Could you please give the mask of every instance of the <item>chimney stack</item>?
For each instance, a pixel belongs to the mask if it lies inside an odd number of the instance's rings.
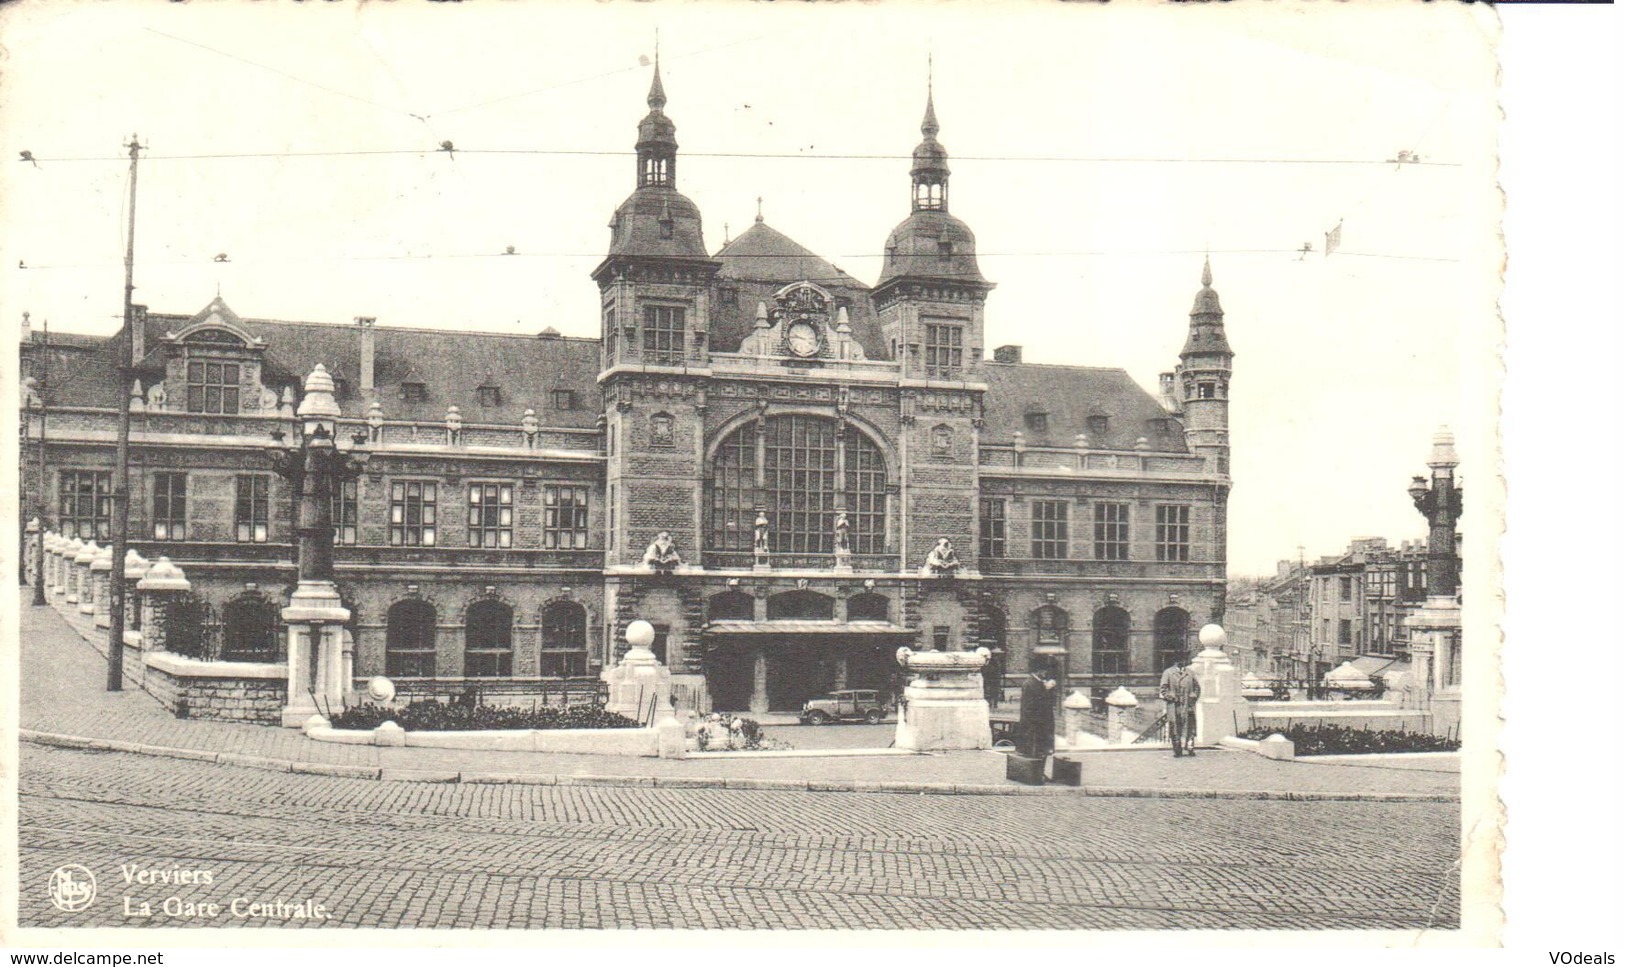
[[[146,354],[145,339],[145,329],[147,318],[147,305],[132,305],[131,322],[132,330],[130,334],[132,355],[132,361],[134,365],[139,365]]]
[[[375,338],[374,330],[376,317],[356,316],[355,322],[360,332],[360,390],[364,400],[376,399],[374,378]]]
[[[998,363],[1017,364],[1022,363],[1022,347],[1018,345],[1008,345],[999,347],[994,350],[994,361]]]

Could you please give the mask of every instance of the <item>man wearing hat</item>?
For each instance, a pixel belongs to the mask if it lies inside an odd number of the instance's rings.
[[[1195,706],[1202,693],[1197,678],[1188,668],[1189,656],[1182,653],[1176,657],[1173,665],[1164,671],[1159,688],[1159,696],[1165,703],[1168,726],[1174,756],[1188,755],[1194,757],[1195,721]]]
[[[1030,674],[1022,684],[1018,733],[1018,754],[1030,758],[1045,758],[1054,752],[1055,729],[1054,714],[1054,691],[1056,684],[1054,672],[1048,664],[1035,661]]]

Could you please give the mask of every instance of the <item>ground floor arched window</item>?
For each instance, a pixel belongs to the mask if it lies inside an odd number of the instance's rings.
[[[433,677],[435,673],[435,635],[437,616],[433,606],[423,601],[409,599],[398,602],[388,610],[386,632],[386,675],[393,677]]]
[[[270,601],[258,594],[246,594],[226,602],[222,614],[222,635],[220,656],[221,660],[255,662],[275,662],[280,652],[279,609]]]
[[[1185,656],[1189,649],[1190,614],[1182,608],[1168,607],[1157,612],[1154,621],[1154,671],[1160,672],[1172,666],[1177,659]]]
[[[469,607],[465,620],[465,642],[464,675],[468,677],[505,677],[513,675],[513,609],[500,601],[486,600],[477,602]]]
[[[755,600],[748,594],[734,590],[713,595],[707,602],[707,615],[709,620],[753,620],[755,616]]]
[[[587,670],[587,615],[585,607],[576,602],[558,601],[547,606],[542,613],[542,647],[540,655],[540,675],[548,677],[568,677],[585,675]]]
[[[884,596],[869,591],[852,596],[847,602],[848,620],[855,621],[888,621],[890,617],[890,600]]]
[[[1113,606],[1098,609],[1094,614],[1092,640],[1092,672],[1097,675],[1120,675],[1129,671],[1129,614],[1124,609]]]

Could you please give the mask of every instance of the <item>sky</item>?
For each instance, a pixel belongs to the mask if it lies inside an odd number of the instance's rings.
[[[925,5],[350,5],[285,7],[26,3],[1,10],[7,58],[0,127],[0,316],[64,331],[111,334],[121,311],[128,136],[146,146],[137,187],[136,300],[159,312],[194,313],[218,293],[242,316],[344,323],[365,314],[385,325],[597,336],[597,290],[588,276],[608,245],[608,218],[633,186],[633,147],[656,46],[680,146],[677,186],[700,206],[711,251],[763,214],[767,222],[866,282],[876,279],[886,233],[908,213],[908,154],[918,141],[930,60],[936,107],[952,168],[951,210],[976,231],[983,273],[999,285],[988,299],[986,345],[1023,344],[1027,361],[1122,367],[1149,390],[1176,363],[1206,254],[1236,354],[1232,409],[1231,574],[1271,573],[1277,560],[1339,553],[1353,536],[1424,537],[1405,490],[1441,424],[1457,428],[1468,486],[1496,478],[1493,435],[1499,363],[1494,17],[1473,5]],[[1340,249],[1325,255],[1325,233],[1342,222]],[[1418,153],[1423,164],[1388,164],[1401,149]]]

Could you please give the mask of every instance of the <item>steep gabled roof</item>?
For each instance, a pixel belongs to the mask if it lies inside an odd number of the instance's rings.
[[[1151,451],[1187,453],[1181,421],[1167,411],[1122,369],[1019,363],[986,362],[983,367],[989,389],[985,396],[983,441],[992,444],[1010,444],[1016,431],[1022,431],[1027,445],[1072,447],[1078,434],[1087,434],[1092,449],[1132,450],[1139,437],[1145,437]],[[1090,432],[1089,417],[1106,416],[1106,434]],[[1028,414],[1044,413],[1045,430],[1039,431],[1030,426]]]

